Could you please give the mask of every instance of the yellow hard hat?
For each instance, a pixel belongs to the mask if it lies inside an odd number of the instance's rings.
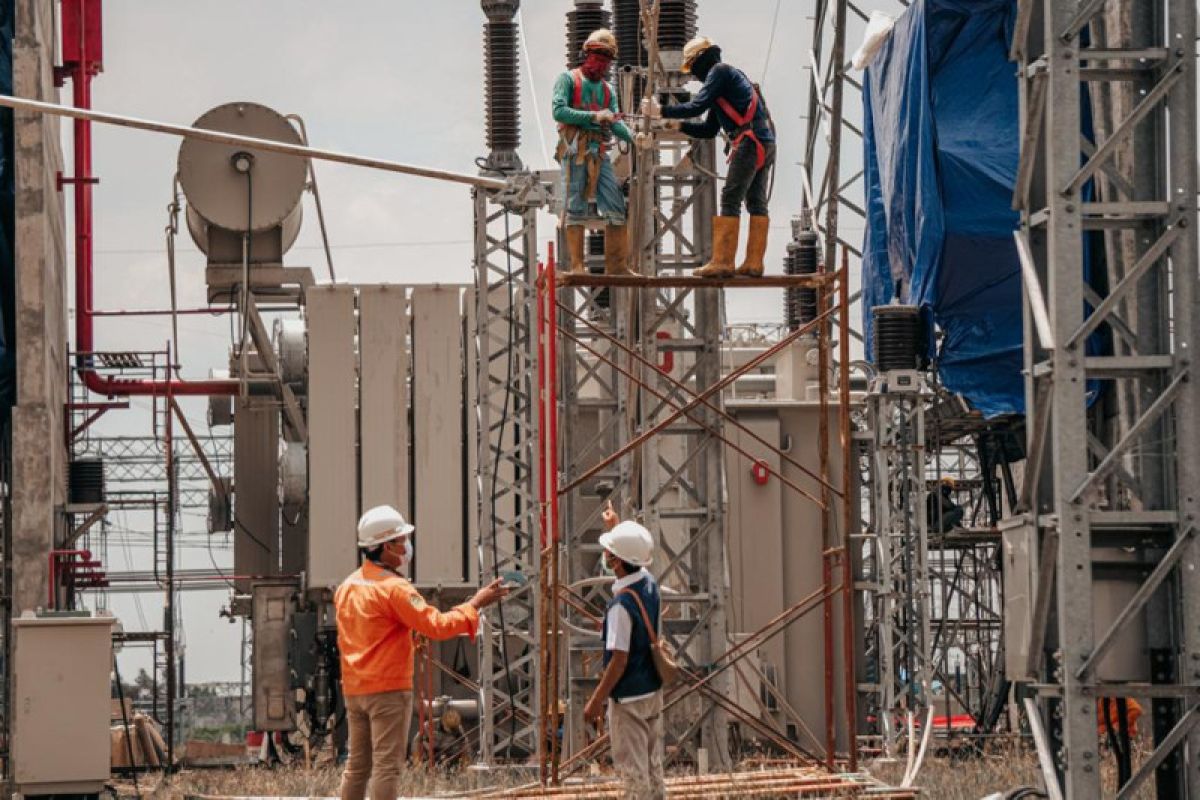
[[[602,28],[591,33],[587,39],[583,47],[583,52],[587,53],[592,51],[603,53],[612,58],[616,58],[618,51],[618,47],[616,38],[611,30]]]
[[[706,36],[697,36],[685,44],[683,51],[683,59],[681,70],[684,73],[689,73],[692,65],[699,56],[716,44]]]

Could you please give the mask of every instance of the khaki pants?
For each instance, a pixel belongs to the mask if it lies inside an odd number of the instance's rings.
[[[349,743],[349,756],[342,780],[340,794],[341,800],[363,800],[369,779],[371,779],[371,800],[396,800],[398,793],[397,782],[406,756],[408,736],[412,714],[413,696],[412,691],[394,691],[381,693],[346,697]]]
[[[663,724],[662,720],[663,696],[661,690],[649,698],[620,704],[610,698],[608,706],[609,730],[614,766],[624,782],[626,797],[638,800],[660,800],[665,797],[663,762]]]

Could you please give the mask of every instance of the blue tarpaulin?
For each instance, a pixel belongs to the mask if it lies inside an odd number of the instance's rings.
[[[919,306],[943,335],[936,357],[941,383],[988,417],[1023,411],[1021,279],[1013,235],[1020,218],[1010,207],[1019,158],[1018,89],[1014,65],[1008,58],[1015,12],[1015,0],[917,0],[897,22],[892,33],[867,68],[864,83],[864,163],[868,216],[863,259],[863,306],[868,355],[872,352],[871,308],[897,300]]]

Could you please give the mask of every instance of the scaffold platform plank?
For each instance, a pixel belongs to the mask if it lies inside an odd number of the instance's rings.
[[[554,278],[559,287],[617,287],[650,288],[803,288],[815,289],[833,282],[835,273],[797,275],[766,275],[758,277],[701,278],[689,275],[658,275],[654,276],[632,275],[612,275],[585,273],[558,272]]]

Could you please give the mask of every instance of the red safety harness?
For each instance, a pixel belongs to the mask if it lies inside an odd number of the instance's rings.
[[[737,127],[730,145],[728,160],[731,161],[739,144],[744,138],[749,137],[754,143],[756,147],[756,169],[760,170],[764,167],[766,159],[766,149],[764,145],[754,132],[754,121],[759,106],[760,94],[757,86],[753,86],[753,95],[745,114],[738,114],[731,103],[724,97],[717,98],[717,103],[726,116],[730,118]]]
[[[581,68],[576,68],[571,71],[573,82],[573,87],[572,108],[581,110],[596,111],[609,108],[611,103],[611,93],[609,85],[606,81],[602,81],[604,90],[603,101],[603,106],[597,104],[593,102],[584,109],[582,97],[584,76]]]

